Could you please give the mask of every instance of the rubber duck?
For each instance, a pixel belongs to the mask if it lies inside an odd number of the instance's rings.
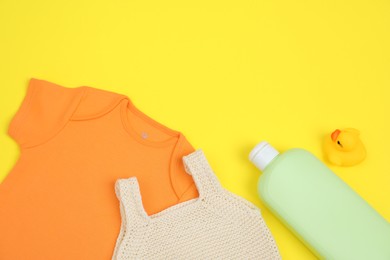
[[[364,146],[362,142],[359,137],[360,133],[357,129],[347,128],[342,130],[336,129],[330,136],[326,136],[324,143],[324,151],[327,158],[331,163],[340,166],[352,166],[357,164],[364,160],[366,156],[366,151]]]

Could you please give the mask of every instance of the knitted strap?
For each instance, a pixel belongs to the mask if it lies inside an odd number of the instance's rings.
[[[221,193],[223,189],[211,168],[202,150],[198,150],[188,155],[183,157],[184,166],[187,173],[193,176],[193,178],[199,193],[199,198],[204,198],[214,196],[218,193]],[[115,185],[115,190],[120,203],[122,220],[127,219],[131,220],[131,225],[143,222],[149,218],[143,206],[139,185],[136,177],[132,177],[127,179],[118,179]]]
[[[199,198],[212,196],[222,191],[222,187],[213,171],[210,166],[202,150],[200,149],[188,155],[183,157],[184,166],[187,173],[193,176],[193,178],[199,193]]]
[[[122,220],[128,219],[132,221],[132,225],[139,223],[144,221],[147,214],[143,208],[141,195],[139,185],[136,177],[132,177],[127,179],[120,179],[116,181],[115,188],[116,195],[120,202]]]

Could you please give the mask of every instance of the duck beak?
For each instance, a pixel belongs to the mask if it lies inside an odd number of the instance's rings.
[[[336,129],[331,135],[332,140],[335,141],[337,140],[337,138],[341,132],[339,129]]]

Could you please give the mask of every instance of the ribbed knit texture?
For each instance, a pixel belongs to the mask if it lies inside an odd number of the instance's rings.
[[[187,172],[192,175],[199,192],[199,198],[178,204],[156,214],[148,216],[142,205],[142,201],[137,179],[133,177],[128,179],[121,179],[116,182],[116,193],[119,200],[122,219],[122,225],[117,241],[113,257],[114,260],[134,259],[280,259],[280,255],[274,240],[262,217],[259,209],[248,201],[224,189],[220,184],[201,150],[197,151],[183,158],[185,166]]]

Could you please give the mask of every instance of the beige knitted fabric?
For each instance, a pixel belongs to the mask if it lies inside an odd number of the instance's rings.
[[[117,260],[132,259],[281,259],[274,240],[261,215],[260,210],[251,203],[242,198],[231,193],[223,188],[218,181],[201,150],[197,151],[183,158],[187,173],[192,175],[199,192],[199,198],[178,204],[154,215],[148,216],[143,207],[138,183],[135,177],[118,180],[116,184],[116,193],[119,200],[122,219],[122,226],[116,244],[113,259]]]

